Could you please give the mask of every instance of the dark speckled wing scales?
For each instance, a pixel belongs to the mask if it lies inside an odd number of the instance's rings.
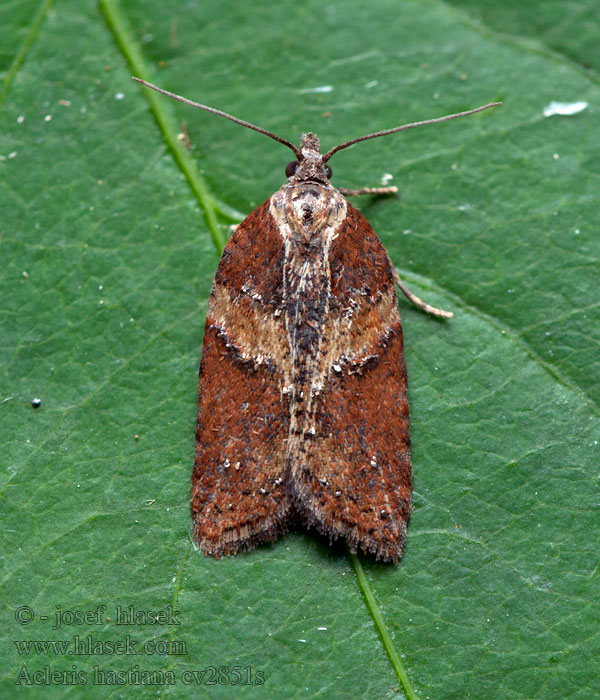
[[[194,540],[207,555],[222,556],[255,547],[258,543],[273,540],[287,529],[291,514],[290,499],[284,487],[285,448],[289,427],[289,408],[281,399],[282,377],[281,366],[287,352],[281,309],[281,290],[283,251],[281,238],[269,213],[268,202],[252,212],[237,229],[224,250],[212,289],[206,321],[203,352],[199,373],[199,398],[195,461],[192,482],[191,508],[194,527]]]
[[[360,549],[386,561],[397,562],[401,554],[410,513],[411,491],[411,468],[408,406],[402,331],[391,265],[385,249],[364,217],[348,203],[346,216],[337,231],[328,254],[331,302],[323,321],[324,343],[321,356],[327,359],[322,369],[327,375],[312,418],[300,426],[298,455],[288,455],[295,503],[305,523],[331,538],[345,537],[352,551]]]
[[[334,188],[313,183],[284,186],[242,223],[224,250],[210,297],[200,371],[197,439],[191,503],[195,541],[205,553],[219,556],[249,549],[286,531],[295,517],[333,539],[344,536],[353,552],[360,549],[382,560],[397,562],[401,554],[410,512],[411,484],[408,407],[401,327],[391,265],[387,253],[366,220]]]

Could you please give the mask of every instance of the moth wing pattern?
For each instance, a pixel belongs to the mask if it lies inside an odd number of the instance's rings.
[[[253,548],[259,543],[273,540],[288,529],[291,510],[290,498],[284,487],[285,443],[289,428],[288,407],[281,402],[281,353],[285,353],[283,322],[280,311],[282,254],[281,239],[269,216],[266,204],[256,209],[240,224],[224,249],[215,277],[209,301],[199,376],[199,392],[195,463],[192,478],[191,508],[195,542],[204,552],[217,557]]]
[[[396,281],[410,301],[425,312],[447,319],[453,314],[430,306],[406,289],[395,273],[386,251],[365,218],[330,183],[332,172],[328,162],[336,152],[365,140],[473,114],[500,105],[499,101],[461,112],[402,125],[350,139],[321,154],[319,138],[313,132],[303,133],[299,147],[270,131],[136,78],[137,82],[181,102],[218,115],[267,136],[291,149],[297,159],[286,166],[287,183],[242,222],[223,251],[210,297],[199,376],[199,403],[191,502],[195,542],[205,553],[217,557],[251,548],[286,531],[296,518],[333,539],[344,536],[352,552],[361,550],[383,560],[397,563],[402,553],[410,513],[412,484],[408,405],[402,331],[395,289]],[[347,194],[390,193],[397,188],[344,189]]]
[[[304,522],[330,538],[345,537],[352,551],[362,550],[386,561],[397,562],[402,552],[411,504],[411,471],[407,381],[403,350],[403,338],[392,267],[385,248],[361,213],[347,203],[347,211],[329,250],[329,266],[331,309],[324,322],[323,335],[327,342],[322,352],[327,358],[327,378],[310,427],[306,424],[297,449],[300,454],[288,455],[294,500]]]

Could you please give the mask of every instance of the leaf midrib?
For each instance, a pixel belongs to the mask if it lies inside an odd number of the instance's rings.
[[[37,36],[41,25],[46,17],[55,0],[43,0],[36,14],[33,18],[29,29],[6,74],[3,86],[0,92],[0,113],[8,95],[13,82],[17,74]]]

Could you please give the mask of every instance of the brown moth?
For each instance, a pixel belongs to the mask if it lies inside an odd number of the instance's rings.
[[[404,288],[381,242],[365,218],[342,195],[388,192],[396,188],[335,189],[328,161],[334,153],[357,142],[430,123],[436,123],[488,109],[498,102],[457,114],[406,125],[356,138],[321,154],[319,140],[313,133],[303,134],[299,148],[269,131],[138,80],[143,84],[180,101],[220,115],[267,135],[289,147],[297,158],[286,167],[287,182],[239,225],[223,251],[210,295],[199,375],[198,419],[191,496],[194,541],[209,556],[229,555],[275,539],[298,522],[333,539],[344,537],[352,553],[361,550],[379,559],[397,563],[402,553],[411,506],[411,472],[408,399],[401,324],[395,288],[397,283],[412,302],[429,313],[447,318],[453,315],[427,305]]]

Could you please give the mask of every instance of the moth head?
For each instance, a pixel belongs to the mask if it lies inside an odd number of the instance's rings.
[[[336,146],[323,155],[320,151],[320,145],[318,137],[312,133],[302,134],[300,149],[287,140],[267,130],[211,107],[194,102],[183,97],[162,89],[136,77],[132,78],[145,86],[181,102],[226,118],[236,123],[268,136],[291,149],[296,156],[296,160],[289,163],[286,168],[286,175],[290,183],[296,183],[306,181],[328,182],[332,174],[331,168],[327,165],[327,161],[337,152],[359,142],[424,125],[438,123],[479,112],[503,104],[500,102],[490,103],[477,108],[428,120],[406,124],[355,138]]]
[[[286,167],[285,173],[288,179],[291,184],[307,181],[313,181],[327,183],[332,175],[332,171],[329,165],[324,162],[323,157],[320,151],[320,143],[318,137],[314,134],[310,132],[302,135],[300,147],[298,151],[298,159],[290,162]]]

